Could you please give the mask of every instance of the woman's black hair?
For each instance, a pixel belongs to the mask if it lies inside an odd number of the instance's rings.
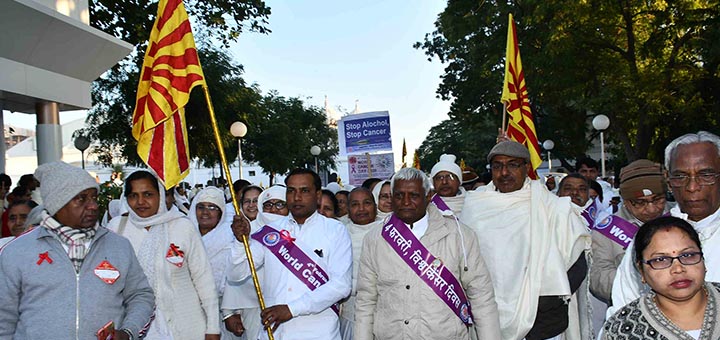
[[[39,205],[35,202],[31,200],[15,200],[11,203],[10,203],[7,209],[5,209],[9,211],[12,208],[16,206],[25,205],[32,209]]]
[[[157,179],[151,172],[144,170],[138,170],[129,175],[125,180],[124,185],[124,194],[126,198],[131,192],[132,188],[131,182],[142,179],[149,179],[156,190],[160,191],[159,183]]]
[[[322,190],[322,195],[328,197],[331,201],[333,205],[333,208],[334,214],[336,217],[339,213],[338,201],[332,191],[325,189]]]
[[[249,185],[244,188],[243,189],[240,197],[241,205],[243,200],[244,202],[244,198],[247,192],[252,190],[256,190],[260,193],[262,193],[263,189],[258,186],[253,185]]]
[[[603,192],[602,186],[596,181],[594,180],[588,180],[589,185],[591,189],[595,190],[598,195],[597,197],[601,203],[604,201]]]
[[[664,216],[649,221],[640,227],[634,239],[634,250],[635,262],[639,263],[644,260],[642,254],[650,243],[654,235],[659,231],[674,228],[678,228],[683,232],[697,245],[698,249],[702,250],[698,234],[692,226],[686,220],[671,216]]]

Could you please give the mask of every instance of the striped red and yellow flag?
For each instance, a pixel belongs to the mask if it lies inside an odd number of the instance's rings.
[[[420,165],[419,154],[417,150],[417,148],[414,153],[413,160],[413,164],[412,166],[417,169],[420,169],[421,166]]]
[[[532,112],[529,103],[529,99],[519,49],[515,23],[511,14],[509,14],[509,23],[507,39],[505,67],[505,77],[501,99],[501,102],[506,106],[509,119],[508,121],[507,134],[509,138],[525,145],[529,150],[532,169],[528,176],[533,179],[538,179],[536,170],[542,162],[540,155],[539,145]]]
[[[142,160],[157,173],[166,188],[172,187],[178,183],[189,173],[190,163],[187,134],[183,107],[187,104],[191,90],[196,86],[205,84],[205,79],[200,64],[187,12],[181,0],[159,0],[157,18],[151,32],[138,86],[136,105],[133,117],[133,136],[138,142],[137,151]]]

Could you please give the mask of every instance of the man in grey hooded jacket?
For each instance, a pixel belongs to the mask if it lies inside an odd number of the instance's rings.
[[[41,224],[7,244],[0,252],[0,339],[97,339],[99,330],[116,328],[114,339],[139,339],[143,329],[149,322],[154,308],[154,295],[128,240],[97,225],[98,213],[98,185],[86,171],[62,162],[43,164],[37,169],[35,175],[41,182],[40,190],[44,204]]]

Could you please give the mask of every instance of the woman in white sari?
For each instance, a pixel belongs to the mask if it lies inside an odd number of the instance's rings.
[[[216,187],[207,187],[196,194],[190,207],[188,217],[197,228],[201,235],[208,257],[211,266],[220,303],[221,305],[226,284],[225,273],[227,263],[234,237],[229,224],[223,222],[225,211],[225,205],[224,192],[220,189]],[[225,328],[221,322],[220,326],[222,339],[239,339]]]
[[[187,217],[177,210],[168,211],[165,201],[165,189],[160,187],[158,179],[151,173],[145,170],[139,170],[128,176],[125,182],[124,202],[128,207],[128,216],[119,216],[110,221],[108,228],[127,238],[132,245],[156,297],[156,307],[155,316],[145,339],[180,340],[219,340],[220,336],[217,292],[211,267],[199,233]]]

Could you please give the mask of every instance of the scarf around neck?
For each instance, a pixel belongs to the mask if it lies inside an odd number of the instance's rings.
[[[82,264],[89,250],[85,245],[89,241],[93,239],[97,231],[96,227],[86,228],[73,228],[63,225],[51,216],[49,214],[46,210],[43,210],[41,215],[42,221],[42,225],[60,240],[64,244],[68,246],[68,256],[74,266],[76,273],[79,273]]]

